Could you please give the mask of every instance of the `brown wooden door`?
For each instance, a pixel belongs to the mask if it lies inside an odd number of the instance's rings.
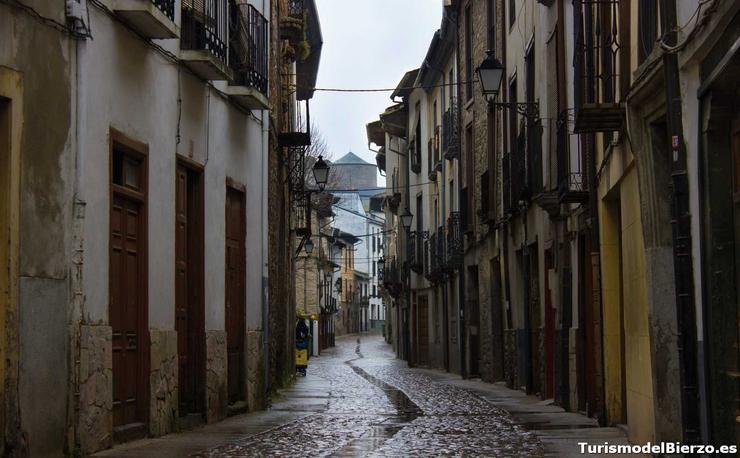
[[[113,379],[113,416],[114,426],[139,424],[143,428],[147,418],[147,390],[148,370],[146,366],[148,350],[146,288],[146,259],[145,244],[146,224],[144,212],[143,196],[139,192],[114,184],[111,210],[110,233],[110,300],[109,317],[112,331]],[[136,161],[128,162],[129,167],[141,166]]]
[[[202,256],[203,237],[202,226],[202,193],[200,181],[200,174],[180,164],[177,166],[176,185],[176,251],[175,256],[176,286],[176,329],[178,337],[179,412],[181,416],[202,411],[202,405],[204,370],[204,324],[202,292],[203,269]]]
[[[429,366],[429,317],[428,296],[424,295],[420,295],[418,299],[417,312],[417,337],[418,359],[417,363],[422,366]]]
[[[246,266],[245,239],[246,235],[245,222],[245,201],[244,193],[228,187],[226,202],[226,289],[225,297],[226,307],[227,352],[228,364],[228,401],[232,403],[245,398],[243,389],[245,357],[244,353],[245,307],[245,286]]]

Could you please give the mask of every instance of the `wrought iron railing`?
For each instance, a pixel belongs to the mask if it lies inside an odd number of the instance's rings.
[[[558,195],[560,202],[568,203],[585,202],[588,198],[588,185],[587,176],[583,167],[584,158],[582,158],[580,148],[572,158],[571,141],[573,123],[569,111],[565,110],[558,117],[556,129],[557,151],[558,191]],[[572,143],[578,148],[580,144],[579,140]]]
[[[161,11],[171,20],[174,21],[175,19],[175,0],[152,0],[152,3]]]
[[[287,16],[298,19],[303,19],[305,8],[305,0],[287,0]]]
[[[619,112],[592,111],[602,105],[613,105],[623,97],[627,81],[629,62],[629,48],[622,45],[628,41],[629,24],[628,9],[625,0],[573,0],[575,54],[574,58],[575,84],[574,98],[577,124],[583,125],[583,130],[594,131],[614,129],[614,123],[619,121]]]
[[[182,0],[181,48],[188,50],[203,50],[208,51],[223,62],[227,62],[227,50],[228,20],[229,13],[227,0]]]
[[[234,80],[232,84],[253,87],[263,94],[267,95],[268,85],[268,37],[269,29],[267,19],[255,8],[251,5],[243,4],[237,5],[233,0],[231,4],[230,49],[229,63],[234,72]]]
[[[449,271],[450,270],[458,269],[462,264],[464,246],[463,233],[461,221],[462,220],[460,212],[451,212],[447,220],[446,243],[446,265]]]
[[[452,99],[448,108],[443,115],[442,124],[442,151],[445,159],[453,159],[459,156],[459,141],[457,103],[456,103],[455,99]]]

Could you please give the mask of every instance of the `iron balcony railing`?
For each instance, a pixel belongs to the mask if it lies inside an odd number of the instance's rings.
[[[448,108],[444,114],[443,114],[441,147],[444,158],[449,160],[458,157],[459,151],[459,141],[457,103],[456,103],[455,99],[452,99]]]
[[[557,156],[558,196],[560,203],[582,203],[587,201],[589,196],[587,177],[583,170],[583,162],[581,157],[580,150],[576,152],[575,157],[571,157],[571,135],[572,122],[567,110],[560,113],[556,126]],[[581,142],[577,141],[573,145],[579,146]]]
[[[619,103],[628,85],[630,59],[628,46],[622,46],[629,41],[629,0],[573,0],[575,53],[574,60],[575,82],[574,95],[576,128],[581,132],[610,131],[619,129],[624,115]]]
[[[153,4],[172,21],[176,20],[175,19],[175,0],[152,0]]]
[[[225,63],[227,62],[228,9],[227,0],[182,0],[181,48],[188,50],[203,50],[208,51]]]
[[[461,212],[451,212],[447,222],[446,245],[447,250],[446,263],[447,270],[454,270],[459,268],[462,264],[464,245]]]
[[[305,7],[305,0],[287,0],[287,16],[298,19],[303,19],[304,15]]]
[[[233,85],[253,87],[263,94],[267,95],[268,87],[268,37],[269,29],[267,20],[253,5],[243,4],[237,4],[232,0],[231,7],[230,50],[229,63],[234,73]]]
[[[436,235],[436,241],[434,245],[435,272],[437,277],[441,277],[444,273],[447,258],[447,254],[445,249],[446,235],[445,226],[441,225],[438,229]]]

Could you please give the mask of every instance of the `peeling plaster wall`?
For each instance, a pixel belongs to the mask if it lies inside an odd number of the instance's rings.
[[[18,299],[6,312],[3,340],[11,345],[3,350],[7,368],[4,382],[4,453],[29,454],[33,456],[55,456],[63,454],[66,443],[67,393],[49,387],[65,387],[68,374],[67,342],[68,292],[67,284],[68,234],[64,228],[69,226],[71,211],[71,175],[72,156],[69,143],[72,124],[72,100],[70,40],[68,36],[52,27],[44,26],[23,10],[3,4],[0,8],[0,66],[8,68],[18,76],[23,95],[5,93],[8,72],[0,72],[0,95],[11,97],[11,104],[19,104],[25,118],[12,117],[13,129],[20,129],[20,175],[12,178],[20,180],[20,216],[18,233],[10,236],[20,238],[17,291],[11,292],[11,300]],[[46,16],[64,23],[64,7],[62,3],[31,0],[24,3]]]

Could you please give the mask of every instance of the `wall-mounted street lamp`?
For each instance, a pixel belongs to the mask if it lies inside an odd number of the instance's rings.
[[[505,70],[504,66],[499,60],[495,58],[492,50],[487,50],[487,56],[476,70],[483,94],[489,102],[493,104],[498,110],[507,109],[514,109],[520,114],[531,119],[539,119],[539,104],[536,102],[497,102],[494,100],[498,97]]]
[[[323,192],[328,181],[330,166],[324,161],[322,156],[320,155],[317,160],[313,167],[313,173],[315,181],[320,191]]]
[[[413,220],[413,215],[410,211],[408,207],[406,207],[403,214],[400,215],[401,223],[405,230],[408,231],[410,230]]]
[[[314,249],[314,245],[311,239],[309,238],[305,241],[304,248],[307,254],[310,255],[311,255]]]

